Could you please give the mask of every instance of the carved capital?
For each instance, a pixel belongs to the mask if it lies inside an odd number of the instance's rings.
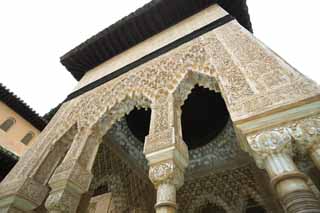
[[[274,154],[283,153],[287,154],[291,156],[293,152],[292,149],[292,139],[287,128],[277,128],[270,130],[261,132],[251,135],[247,136],[247,151],[254,157],[259,168],[264,168],[264,162],[267,157]]]
[[[149,173],[149,177],[153,184],[157,187],[161,184],[166,184],[164,183],[175,185],[177,189],[178,188],[182,186],[184,181],[184,168],[180,168],[173,160],[168,160],[152,165],[150,165]]]
[[[297,148],[303,153],[307,153],[309,151],[313,152],[312,151],[320,148],[320,115],[319,115],[315,117],[312,117],[299,121],[295,127],[291,128],[291,133],[293,137],[295,140]]]
[[[49,185],[56,190],[57,189],[63,189],[64,187],[71,186],[77,191],[81,194],[85,192],[86,192],[89,187],[91,180],[93,176],[90,171],[82,167],[79,163],[72,161],[68,162],[66,162],[58,168],[52,177],[49,182]]]
[[[57,211],[58,212],[68,212],[72,213],[76,212],[78,205],[79,202],[81,198],[78,194],[72,192],[72,190],[65,190],[61,191],[56,191],[52,192],[48,198],[45,203],[46,208],[51,212]]]

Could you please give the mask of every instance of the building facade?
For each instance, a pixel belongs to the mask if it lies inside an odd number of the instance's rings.
[[[1,181],[4,177],[14,165],[20,156],[21,157],[27,150],[36,141],[36,137],[40,134],[41,130],[45,127],[46,123],[44,120],[19,98],[4,86],[0,84],[0,138],[1,160],[1,172],[0,179]]]
[[[320,143],[320,86],[297,71],[253,35],[246,0],[226,1],[208,1],[204,0],[176,1],[152,1],[132,14],[99,33],[69,52],[61,58],[61,62],[79,82],[76,88],[67,98],[39,137],[37,143],[21,159],[0,185],[0,212],[127,212],[155,212],[159,213],[188,212],[196,213],[217,212],[237,213],[248,212],[277,212],[299,213],[320,212],[319,195]]]

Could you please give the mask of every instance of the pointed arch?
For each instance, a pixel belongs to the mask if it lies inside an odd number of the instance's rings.
[[[103,112],[101,112],[101,117],[100,115],[99,119],[96,124],[100,127],[101,135],[105,135],[110,128],[116,123],[114,122],[120,121],[120,119],[131,112],[135,107],[139,109],[139,108],[143,108],[145,109],[150,108],[152,101],[146,96],[140,93],[141,94],[135,93],[133,93],[133,94],[129,96],[129,95],[126,96],[121,100],[117,103],[115,103],[112,107],[107,109]]]
[[[216,92],[220,92],[220,91],[217,79],[212,75],[204,74],[206,73],[192,71],[188,71],[184,76],[183,78],[177,85],[173,92],[175,98],[181,102],[181,106],[188,97],[195,85],[198,85],[208,89]]]

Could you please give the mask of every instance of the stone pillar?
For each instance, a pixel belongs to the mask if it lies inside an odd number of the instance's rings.
[[[297,146],[300,152],[302,153],[309,154],[310,157],[313,161],[316,167],[320,170],[320,116],[318,115],[319,116],[309,118],[301,121],[297,124],[296,128],[294,128],[291,130]]]
[[[56,213],[68,212],[69,213],[76,212],[78,206],[82,195],[88,191],[93,176],[91,170],[101,141],[101,137],[96,130],[88,129],[80,129],[75,137],[67,154],[60,166],[55,171],[49,182],[51,189],[49,196],[46,201],[45,205],[49,212]]]
[[[255,159],[258,166],[259,167],[267,171],[271,180],[271,185],[276,192],[285,211],[289,213],[299,213],[320,212],[320,207],[319,202],[309,187],[307,183],[308,178],[298,170],[291,157],[292,155],[292,139],[287,129],[280,128],[270,131],[261,132],[247,137],[249,152]]]
[[[184,171],[188,164],[188,150],[186,144],[182,141],[181,120],[181,112],[180,105],[176,103],[172,95],[169,96],[160,100],[152,104],[152,112],[149,135],[146,137],[146,141],[144,149],[144,153],[149,163],[149,177],[157,190],[157,199],[155,207],[157,213],[172,213],[176,212],[177,205],[176,202],[176,191],[183,185],[184,177]]]

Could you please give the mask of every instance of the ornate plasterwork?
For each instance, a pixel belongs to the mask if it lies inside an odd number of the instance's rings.
[[[248,165],[240,168],[227,170],[217,173],[209,173],[205,176],[198,178],[194,176],[186,180],[185,184],[177,193],[178,212],[196,212],[196,210],[207,202],[214,203],[225,208],[229,212],[236,213],[245,208],[245,203],[247,199],[252,198],[262,205],[266,205],[266,209],[276,209],[277,206],[270,197],[269,191],[265,192],[264,186],[268,186],[267,182],[263,182],[263,179],[259,178],[259,184],[256,180],[255,175],[260,172],[252,165]],[[95,176],[91,190],[95,189],[102,185],[107,184],[114,197],[113,198],[117,200],[116,205],[118,209],[126,209],[142,202],[139,196],[143,200],[150,197],[150,191],[144,189],[154,190],[150,183],[147,176],[136,176],[134,171],[132,171],[129,165],[123,161],[109,148],[108,144],[111,141],[105,141],[99,151],[97,159],[95,163]],[[152,210],[155,199],[153,196],[153,200],[146,201],[151,205]],[[174,199],[166,197],[169,201]],[[264,181],[269,181],[266,178]]]
[[[50,211],[72,212],[76,212],[82,195],[88,191],[93,176],[91,171],[96,154],[101,141],[101,136],[99,130],[94,128],[87,129],[80,128],[76,134],[69,150],[62,162],[55,171],[49,182],[51,190],[45,204],[46,208]]]
[[[184,179],[184,172],[183,168],[179,168],[175,162],[171,159],[164,161],[150,166],[149,173],[149,177],[153,184],[157,187],[161,184],[165,184],[166,183],[170,184],[175,185],[175,187],[179,188],[182,186]]]
[[[57,155],[57,163],[63,157],[65,152],[58,153],[55,144],[59,143],[66,144],[66,150],[71,143],[67,136],[74,128],[79,129],[97,127],[103,136],[115,122],[119,120],[136,106],[145,107],[150,107],[165,97],[172,95],[181,104],[186,97],[185,89],[197,84],[204,85],[209,88],[219,90],[224,98],[233,122],[237,122],[263,113],[281,108],[288,108],[292,105],[306,103],[319,96],[320,92],[319,86],[295,70],[241,27],[238,22],[234,21],[205,34],[122,75],[64,104],[50,123],[40,135],[37,142],[22,158],[0,186],[0,196],[5,195],[10,187],[22,189],[23,184],[15,185],[19,181],[24,183],[26,179],[33,178],[38,173],[47,172],[43,176],[39,174],[40,185],[46,187],[48,179],[57,165],[48,161],[51,155]],[[278,133],[266,133],[273,137],[279,137]],[[263,150],[263,146],[257,146],[256,150]],[[299,131],[304,129],[303,125],[298,127]],[[283,143],[275,147],[285,147]],[[49,162],[46,170],[43,165]],[[263,137],[259,136],[259,141],[263,141]],[[303,133],[310,136],[310,131]],[[186,84],[185,88],[180,84]],[[271,144],[270,148],[276,145]],[[302,141],[297,138],[297,142]]]
[[[259,168],[264,168],[264,162],[266,158],[274,154],[281,153],[285,153],[291,155],[293,155],[291,139],[288,129],[284,128],[274,128],[273,130],[260,132],[256,134],[251,135],[247,137],[248,145],[249,149],[248,149],[250,154],[254,157],[257,164]]]
[[[219,86],[226,100],[231,116],[234,121],[239,120],[263,113],[290,104],[296,103],[307,98],[319,96],[320,90],[318,85],[298,72],[275,53],[258,40],[250,33],[234,22],[231,22],[211,33],[204,35],[204,40],[209,40],[208,45],[204,45],[207,51],[210,47],[215,50],[210,52],[210,59],[214,60],[214,64],[219,80]]]
[[[234,21],[213,31],[203,35],[124,74],[100,86],[65,104],[61,110],[65,111],[64,115],[58,116],[60,121],[59,125],[54,125],[49,129],[55,129],[62,125],[71,126],[76,122],[81,126],[92,126],[100,122],[106,117],[110,120],[109,125],[113,124],[125,114],[131,111],[134,106],[148,107],[160,98],[170,93],[180,94],[182,102],[186,97],[186,92],[177,92],[183,88],[188,88],[197,83],[206,87],[220,91],[225,100],[233,121],[237,121],[252,116],[280,107],[319,95],[320,91],[319,86],[297,72]],[[180,85],[185,83],[185,87]]]
[[[255,158],[258,166],[262,168],[264,163],[265,158],[272,154],[281,153],[285,153],[291,156],[295,154],[305,154],[309,151],[311,151],[318,148],[319,144],[320,122],[320,115],[316,114],[316,115],[311,116],[297,120],[284,123],[279,126],[274,127],[262,130],[247,136],[247,143],[241,146]]]
[[[177,194],[178,212],[196,212],[199,208],[207,203],[215,204],[223,208],[228,213],[244,212],[245,207],[244,203],[250,198],[255,200],[263,206],[267,203],[267,197],[262,196],[261,189],[255,181],[254,173],[258,172],[251,164],[246,166],[231,170],[226,170],[219,173],[210,173],[203,177],[187,180]]]
[[[109,145],[110,141],[106,141],[101,144],[98,152],[93,171],[94,177],[89,191],[94,191],[98,188],[102,186],[107,185],[109,190],[104,192],[112,192],[112,198],[114,202],[115,212],[123,212],[130,211],[136,208],[148,209],[147,213],[148,212],[152,212],[154,208],[155,198],[155,193],[154,188],[152,184],[149,180],[147,174],[139,174],[139,172],[133,168],[129,166],[127,162],[122,159],[113,151],[111,149]]]
[[[186,178],[196,173],[199,171],[203,172],[211,170],[217,170],[225,168],[227,163],[232,162],[233,167],[237,167],[238,162],[240,167],[242,162],[240,158],[244,155],[244,154],[239,147],[235,133],[232,124],[231,119],[227,124],[223,131],[215,138],[206,145],[197,149],[189,150],[189,155],[190,159],[189,164],[186,170]],[[120,146],[122,150],[126,153],[128,159],[134,159],[135,164],[145,171],[147,175],[148,167],[147,162],[143,153],[143,144],[132,133],[129,128],[125,119],[122,119],[118,122],[110,129],[104,139],[110,144],[116,144]]]
[[[308,151],[316,149],[320,149],[320,114],[318,115],[309,117],[296,122],[296,123],[292,124],[290,129],[293,137],[296,142],[297,143],[295,143],[299,151],[303,153],[307,153]]]
[[[127,122],[125,118],[122,118],[120,121],[113,125],[113,126],[108,132],[104,138],[107,142],[107,143],[116,145],[120,146],[127,156],[128,156],[127,159],[133,159],[136,166],[142,168],[145,172],[147,175],[148,168],[147,161],[143,153],[143,143],[136,138],[131,131],[128,126]]]
[[[187,175],[188,176],[193,174],[197,171],[218,170],[226,167],[227,162],[233,162],[233,166],[237,167],[237,163],[242,164],[240,159],[244,154],[239,147],[235,133],[233,127],[231,120],[230,120],[220,134],[209,142],[207,145],[189,151],[189,156],[190,158],[188,167],[186,171]]]

